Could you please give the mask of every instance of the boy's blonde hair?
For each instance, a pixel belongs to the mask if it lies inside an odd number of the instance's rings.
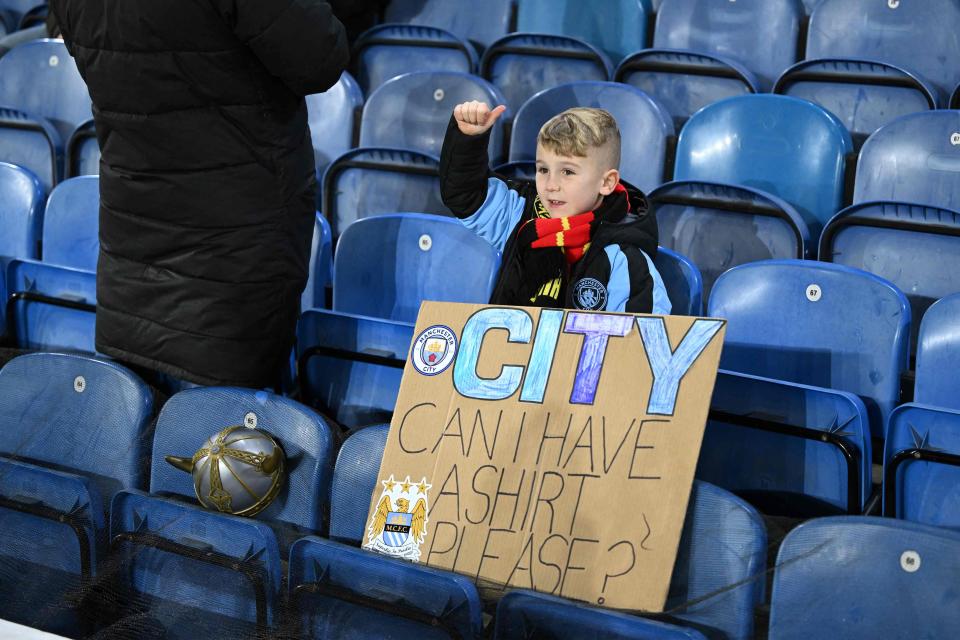
[[[612,115],[605,110],[596,108],[571,108],[557,115],[544,124],[538,135],[537,144],[558,155],[565,156],[587,157],[591,150],[602,151],[601,159],[609,164],[605,169],[619,169],[621,150],[621,137],[616,121]]]

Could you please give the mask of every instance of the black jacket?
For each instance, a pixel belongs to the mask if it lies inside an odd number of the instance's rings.
[[[315,206],[314,161],[303,95],[324,91],[336,83],[350,56],[344,30],[325,1],[305,0],[52,0],[51,7],[92,96],[101,160],[100,257],[98,267],[97,349],[105,354],[201,384],[231,384],[260,387],[274,383],[292,345],[301,292],[306,282]]]
[[[490,302],[497,304],[669,314],[670,303],[661,279],[652,262],[657,253],[658,233],[655,217],[649,209],[646,197],[637,189],[625,184],[626,192],[617,192],[606,197],[595,213],[589,248],[580,260],[568,266],[560,248],[529,248],[530,243],[535,237],[530,221],[537,218],[535,184],[508,181],[489,172],[487,154],[488,135],[466,136],[460,132],[455,120],[451,119],[442,148],[440,169],[441,193],[445,204],[468,226],[503,251],[502,264]]]

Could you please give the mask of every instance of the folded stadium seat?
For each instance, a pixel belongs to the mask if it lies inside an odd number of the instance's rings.
[[[505,99],[495,87],[479,77],[455,72],[436,72],[424,71],[405,74],[386,82],[369,96],[363,110],[360,133],[359,147],[388,147],[413,150],[432,155],[439,156],[445,134],[455,106],[460,103],[475,100],[494,106],[505,103]],[[494,126],[490,139],[490,160],[495,164],[502,160],[504,143],[502,121],[511,115],[509,111]]]
[[[389,426],[382,424],[357,430],[347,438],[337,457],[331,493],[331,520],[330,539],[306,538],[293,544],[290,556],[289,596],[297,628],[290,630],[303,638],[332,639],[385,637],[452,638],[479,638],[482,624],[480,599],[472,580],[459,575],[373,554],[356,548],[363,538],[370,498],[375,486]]]
[[[797,46],[803,10],[798,0],[740,0],[736,2],[716,2],[712,0],[666,0],[657,13],[652,48],[631,55],[621,62],[613,79],[638,87],[662,103],[678,127],[702,107],[725,98],[770,90],[778,76],[797,60]]]
[[[0,0],[0,25],[5,26],[6,33],[12,33],[18,30],[24,17],[27,13],[43,4],[40,0]]]
[[[512,31],[516,0],[488,0],[480,6],[472,0],[391,0],[387,6],[384,15],[384,22],[428,26],[445,30],[470,43],[480,52],[496,40]]]
[[[933,527],[879,518],[846,516],[814,520],[800,525],[785,538],[779,552],[773,583],[769,631],[769,640],[863,640],[879,638],[894,640],[954,637],[960,621],[960,594],[956,587],[960,564],[960,533]]]
[[[369,95],[387,81],[412,70],[425,71],[449,71],[470,74],[475,72],[478,66],[478,56],[473,45],[444,29],[416,24],[387,24],[374,27],[362,34],[354,45],[353,68],[364,94]]]
[[[32,28],[38,25],[46,26],[46,21],[49,11],[48,4],[44,3],[32,7],[22,16],[19,24],[18,29],[21,30]]]
[[[617,121],[623,142],[620,172],[624,180],[647,193],[664,181],[669,153],[675,131],[669,116],[657,102],[636,88],[612,82],[575,82],[540,92],[525,103],[517,113],[513,123],[509,158],[511,162],[523,161],[531,163],[535,161],[537,135],[543,124],[564,110],[575,107],[593,107],[607,109]]]
[[[465,227],[459,220],[426,214],[407,213],[386,215],[356,221],[341,235],[335,254],[333,311],[407,322],[416,322],[422,300],[451,302],[485,303],[489,300],[500,265],[500,254],[491,244]]]
[[[889,282],[871,274],[840,265],[798,260],[776,260],[741,265],[723,274],[716,282],[708,303],[708,316],[728,319],[721,367],[728,370],[858,394],[868,410],[871,433],[875,439],[883,439],[886,419],[899,401],[900,375],[907,369],[909,348],[910,306],[904,294]]]
[[[95,129],[94,121],[92,119],[78,125],[67,140],[65,155],[65,178],[86,175],[99,175],[100,151]]]
[[[554,638],[570,637],[589,638],[602,638],[606,640],[706,640],[705,636],[696,630],[625,614],[616,611],[590,607],[554,596],[530,591],[519,590],[510,592],[501,599],[497,606],[495,639],[531,638],[544,636]]]
[[[653,10],[650,0],[603,0],[588,2],[580,0],[519,0],[517,23],[517,32],[568,36],[588,43],[601,50],[613,61],[617,61],[647,46],[649,23]]]
[[[858,143],[884,124],[902,115],[944,107],[948,104],[949,94],[960,80],[960,67],[944,61],[960,59],[960,41],[956,37],[956,26],[960,21],[960,5],[954,0],[928,0],[921,2],[858,0],[824,0],[815,7],[810,18],[805,60],[787,70],[776,83],[775,92],[808,99],[822,105],[836,115],[853,134]]]
[[[298,323],[297,344],[298,370],[302,401],[316,408],[346,429],[389,421],[395,406],[407,353],[413,338],[414,324],[318,309],[311,309],[302,313]]]
[[[534,95],[543,90],[575,81],[606,81],[612,78],[613,67],[606,55],[591,45],[576,39],[562,36],[535,34],[511,34],[492,44],[485,53],[480,65],[480,75],[487,79],[503,93],[507,104],[515,111]]]
[[[960,109],[960,85],[959,83],[953,94],[950,104],[950,108],[956,110]]]
[[[43,263],[95,272],[99,253],[99,178],[95,176],[82,176],[65,180],[54,188],[49,197],[43,219]]]
[[[705,107],[687,122],[678,139],[674,180],[650,194],[657,211],[661,244],[687,256],[701,269],[707,298],[717,276],[731,266],[764,259],[812,257],[821,228],[843,205],[846,157],[853,147],[848,133],[832,115],[812,103],[782,96],[753,95],[731,98]]]
[[[62,40],[43,39],[24,43],[0,58],[0,159],[26,167],[35,173],[47,192],[64,174],[63,162],[64,144],[77,126],[91,118],[91,102],[86,86]]]
[[[332,235],[329,223],[323,215],[318,212],[315,218],[315,223],[311,249],[308,280],[301,298],[301,310],[326,307],[326,295],[327,287],[332,284],[332,272],[333,268],[332,255]]]
[[[5,272],[10,260],[17,258],[35,258],[39,256],[39,244],[43,213],[44,193],[37,179],[30,171],[11,164],[0,162],[0,225],[3,229],[0,237],[0,299],[7,301]],[[5,314],[0,317],[0,335],[6,332]]]
[[[374,148],[362,148],[348,152],[331,163],[324,176],[324,197],[321,210],[330,224],[334,240],[353,222],[369,217],[399,211],[414,211],[450,216],[450,212],[440,199],[439,162],[437,157],[406,149]]]
[[[917,359],[915,400],[894,410],[889,420],[884,458],[884,473],[885,515],[933,525],[960,528],[960,384],[954,372],[960,353],[960,294],[955,294],[932,304],[921,322]]]
[[[12,261],[6,271],[7,292],[6,317],[8,332],[16,347],[27,350],[72,351],[94,354],[95,348],[96,275],[92,272],[27,260]]]
[[[336,437],[326,422],[311,410],[291,400],[267,392],[233,388],[199,388],[179,392],[164,405],[156,424],[151,460],[150,495],[140,492],[120,492],[114,499],[111,514],[112,585],[128,604],[115,613],[116,617],[144,614],[161,622],[168,638],[233,638],[260,633],[277,626],[281,568],[280,558],[292,541],[310,533],[326,533],[326,510]],[[282,447],[285,457],[285,478],[277,498],[257,516],[246,518],[210,511],[198,505],[192,475],[174,468],[163,459],[168,455],[190,458],[209,437],[234,424],[268,432]]]
[[[318,186],[322,188],[322,176],[327,167],[333,160],[354,147],[358,136],[357,129],[360,111],[363,104],[363,95],[357,83],[349,73],[344,72],[338,82],[324,93],[306,96],[308,122],[311,134],[318,180]],[[318,188],[317,199],[318,207],[322,200],[322,191]]]
[[[701,274],[695,265],[687,258],[667,248],[659,247],[654,262],[655,267],[662,277],[668,296],[672,304],[672,315],[700,316],[703,311],[703,287]]]
[[[85,586],[100,572],[100,562],[106,547],[106,514],[110,497],[117,491],[145,486],[149,457],[148,423],[153,413],[153,400],[146,385],[123,367],[104,361],[69,355],[45,353],[20,356],[5,365],[0,374],[0,508],[0,618],[75,637],[88,627],[78,608]]]
[[[856,394],[724,370],[720,370],[716,382],[696,475],[698,479],[713,483],[742,497],[767,515],[800,518],[847,513],[862,514],[872,491],[871,477],[872,449],[869,415],[863,401]]]

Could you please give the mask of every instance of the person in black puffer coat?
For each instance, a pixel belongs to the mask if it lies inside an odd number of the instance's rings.
[[[326,90],[337,82],[350,57],[344,29],[327,3],[317,0],[53,0],[49,3],[92,96],[97,135],[102,154],[100,170],[100,245],[96,342],[98,351],[122,361],[199,384],[263,387],[275,384],[292,346],[302,290],[307,278],[315,205],[314,161],[304,96]]]

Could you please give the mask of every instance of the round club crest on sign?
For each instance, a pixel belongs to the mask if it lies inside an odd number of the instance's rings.
[[[421,332],[414,342],[411,354],[411,360],[416,370],[421,374],[430,376],[437,375],[445,370],[453,361],[456,355],[457,343],[457,337],[450,328],[442,325],[434,325]]]

